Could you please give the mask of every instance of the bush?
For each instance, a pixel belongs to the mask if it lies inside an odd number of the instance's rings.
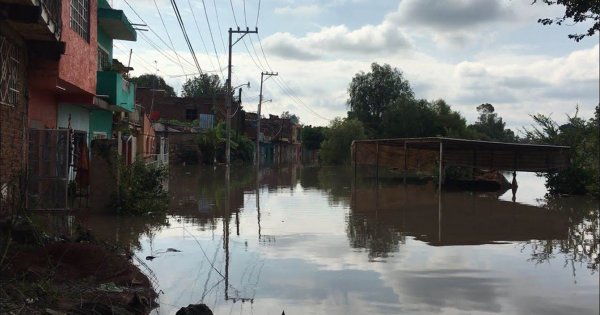
[[[131,214],[136,215],[154,213],[164,213],[167,209],[169,200],[168,193],[164,190],[163,183],[167,176],[167,169],[160,167],[156,168],[148,166],[140,160],[136,160],[132,165],[126,165],[121,161],[119,161],[119,175],[118,190],[115,202],[117,212],[123,214]]]
[[[351,145],[354,140],[366,139],[364,128],[362,123],[355,119],[345,119],[335,118],[330,124],[329,128],[326,132],[326,140],[323,141],[321,145],[320,156],[325,164],[346,164],[350,162],[351,150]]]

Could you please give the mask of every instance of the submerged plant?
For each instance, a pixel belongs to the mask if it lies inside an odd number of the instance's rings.
[[[137,160],[129,165],[125,165],[121,160],[119,163],[118,188],[116,200],[116,209],[118,213],[125,214],[132,214],[137,215],[142,214],[163,213],[167,210],[169,199],[168,194],[163,185],[164,182],[167,178],[167,170],[163,167],[156,167],[148,166],[142,160]]]

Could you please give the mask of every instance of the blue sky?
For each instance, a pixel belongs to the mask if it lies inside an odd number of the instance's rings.
[[[530,114],[545,113],[561,121],[579,105],[580,115],[591,118],[594,106],[599,103],[599,35],[577,42],[567,38],[567,34],[586,31],[588,25],[543,26],[537,23],[537,18],[560,16],[564,8],[539,4],[531,5],[529,0],[327,0],[262,0],[258,22],[259,36],[249,35],[235,46],[233,52],[233,86],[251,81],[251,88],[242,92],[246,111],[256,111],[261,70],[277,71],[281,76],[266,81],[263,95],[272,101],[263,107],[263,114],[279,114],[284,111],[296,112],[304,124],[326,125],[329,119],[346,115],[347,86],[358,71],[368,71],[372,62],[387,63],[402,70],[419,98],[445,100],[472,122],[477,116],[475,107],[482,103],[491,102],[510,127],[517,128],[531,123]],[[177,89],[196,71],[169,1],[155,0],[173,42],[172,47],[153,0],[126,0],[152,30],[139,35],[137,42],[116,41],[114,52],[116,58],[126,61],[128,49],[133,49],[132,67],[135,75],[154,72],[154,60],[163,78]],[[238,26],[255,28],[259,0],[203,0],[176,0],[202,71],[213,71],[221,76],[218,65],[226,66],[227,56],[223,43],[227,44],[227,28],[236,26],[233,15],[235,10]],[[143,23],[123,0],[113,0],[113,7],[124,10],[132,23]],[[216,57],[205,15],[204,6],[211,26],[219,62]],[[184,59],[182,69],[172,48]]]

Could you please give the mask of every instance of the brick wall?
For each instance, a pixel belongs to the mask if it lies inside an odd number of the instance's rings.
[[[21,180],[20,176],[25,168],[26,154],[27,106],[26,98],[27,94],[26,85],[27,53],[21,38],[9,32],[9,28],[0,23],[0,62],[4,62],[0,70],[4,72],[0,74],[0,88],[4,97],[0,98],[0,218],[6,217],[18,203],[22,201]],[[12,97],[6,97],[10,87],[19,91]]]

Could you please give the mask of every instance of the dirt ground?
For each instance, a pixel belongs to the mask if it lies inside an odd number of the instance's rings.
[[[131,254],[124,251],[120,251],[101,244],[86,242],[56,241],[41,245],[12,243],[0,270],[0,308],[4,314],[148,314],[155,305],[154,300],[157,296],[149,280],[131,261]]]

